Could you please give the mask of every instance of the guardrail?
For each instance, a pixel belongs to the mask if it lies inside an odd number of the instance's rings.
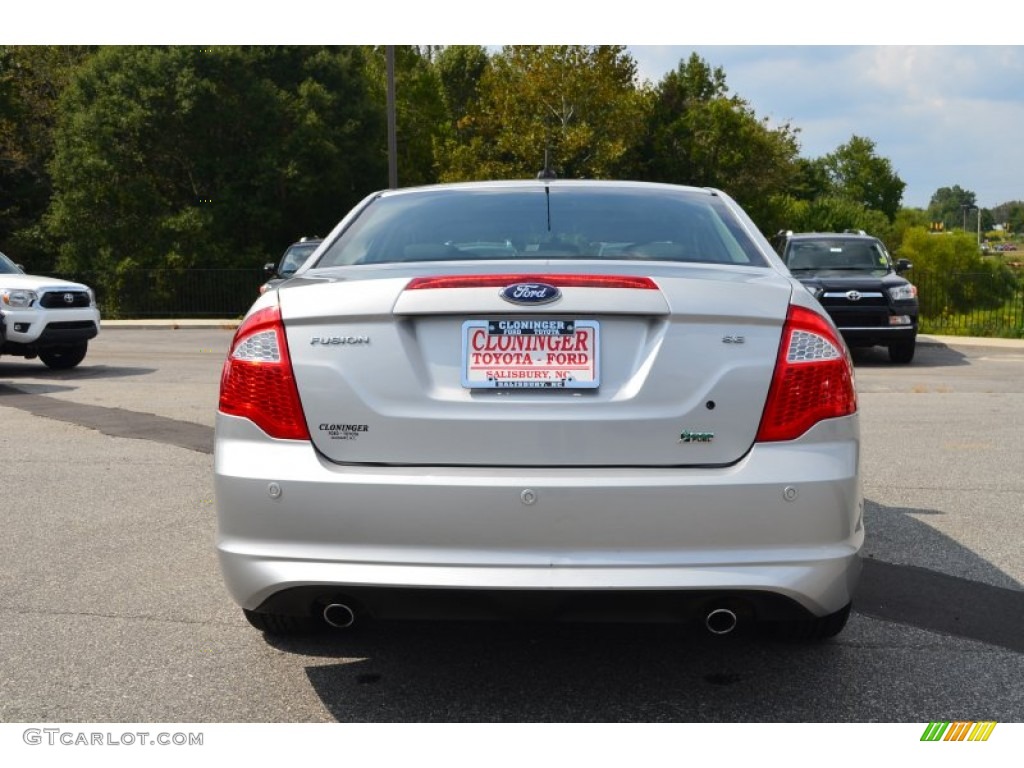
[[[239,269],[144,269],[114,274],[98,272],[63,273],[61,277],[85,282],[94,289],[103,315],[106,319],[185,318],[236,318],[242,316],[258,295],[259,286],[266,280],[262,267]],[[921,309],[921,331],[928,333],[993,337],[1024,338],[1024,280],[1007,281],[1005,277],[988,273],[963,273],[948,277],[913,271],[906,276],[918,286]]]

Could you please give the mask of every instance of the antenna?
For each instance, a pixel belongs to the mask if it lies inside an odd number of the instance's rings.
[[[544,169],[537,174],[537,179],[557,179],[557,173],[550,168],[549,153],[549,149],[546,147],[544,155]]]

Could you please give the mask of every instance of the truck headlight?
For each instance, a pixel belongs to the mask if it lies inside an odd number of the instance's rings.
[[[31,307],[38,297],[34,291],[21,289],[13,290],[0,290],[0,303],[7,307],[21,309]]]
[[[908,284],[889,288],[888,291],[893,300],[907,300],[914,299],[917,295],[917,289],[913,284],[907,283]]]

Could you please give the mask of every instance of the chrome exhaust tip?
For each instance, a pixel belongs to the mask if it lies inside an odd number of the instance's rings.
[[[722,636],[730,633],[735,630],[738,624],[738,618],[735,612],[726,608],[718,608],[709,612],[705,618],[705,626],[711,634]]]
[[[326,606],[323,611],[323,618],[326,623],[333,627],[340,628],[349,628],[354,625],[356,617],[354,611],[347,605],[339,603],[333,603]]]

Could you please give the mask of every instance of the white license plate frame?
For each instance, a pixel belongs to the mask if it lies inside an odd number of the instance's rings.
[[[600,323],[595,320],[563,319],[539,317],[469,319],[462,324],[461,386],[468,389],[539,390],[578,390],[595,389],[600,386]]]

